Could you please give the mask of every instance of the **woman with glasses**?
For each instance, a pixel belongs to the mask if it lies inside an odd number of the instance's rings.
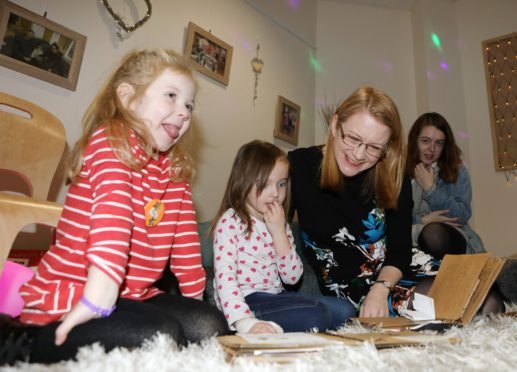
[[[355,305],[360,316],[367,317],[387,316],[396,313],[401,306],[406,306],[412,289],[401,285],[401,278],[408,272],[411,259],[411,187],[409,178],[405,173],[405,149],[399,113],[393,101],[384,93],[372,87],[362,87],[349,96],[337,109],[330,121],[325,145],[294,150],[289,155],[292,177],[291,218],[296,211],[301,230],[305,254],[313,266],[318,277],[321,290],[324,294],[348,299]]]

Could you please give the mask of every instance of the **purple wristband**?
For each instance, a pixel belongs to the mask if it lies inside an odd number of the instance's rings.
[[[104,309],[93,304],[83,295],[80,299],[80,302],[84,305],[90,310],[101,317],[107,317],[111,315],[117,306],[113,305],[110,309]]]

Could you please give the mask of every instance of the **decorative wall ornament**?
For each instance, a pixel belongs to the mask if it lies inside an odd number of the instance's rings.
[[[508,182],[517,169],[517,33],[513,33],[482,42],[484,60],[492,134],[494,156],[495,170],[504,172]]]
[[[131,25],[126,24],[123,18],[116,13],[109,4],[107,0],[100,0],[102,4],[116,23],[117,27],[117,35],[121,41],[129,37],[129,33],[134,31],[148,21],[152,13],[152,5],[150,0],[144,0],[147,7],[147,11],[143,18],[139,20],[135,23]]]
[[[263,60],[259,59],[259,44],[257,44],[256,53],[256,57],[254,57],[251,61],[252,68],[255,76],[254,91],[254,92],[253,100],[255,104],[255,101],[258,97],[258,76],[262,71],[263,66],[264,64]]]

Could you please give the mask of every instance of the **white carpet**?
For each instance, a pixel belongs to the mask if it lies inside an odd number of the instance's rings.
[[[455,345],[446,344],[428,345],[424,347],[400,348],[377,351],[370,343],[355,347],[348,347],[342,350],[304,356],[289,364],[255,363],[245,360],[237,360],[232,364],[226,364],[222,350],[214,338],[201,345],[191,345],[179,352],[175,346],[167,337],[159,336],[139,350],[116,349],[107,354],[97,345],[81,349],[79,353],[77,362],[66,362],[50,365],[19,364],[14,367],[0,367],[1,372],[26,371],[70,371],[87,372],[100,371],[104,372],[161,371],[187,371],[202,372],[236,371],[248,372],[259,371],[263,372],[278,371],[316,371],[320,372],[343,371],[475,371],[511,371],[517,369],[517,317],[494,316],[492,317],[478,317],[466,327],[450,329],[447,333],[463,339],[462,343]]]

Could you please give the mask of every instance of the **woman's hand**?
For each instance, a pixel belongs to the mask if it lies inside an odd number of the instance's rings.
[[[415,167],[415,180],[425,192],[431,189],[434,183],[435,176],[432,167],[424,165],[423,163],[418,163]]]
[[[387,300],[389,293],[389,289],[380,284],[374,284],[371,288],[360,307],[359,316],[362,317],[385,317],[389,316],[388,304]]]
[[[433,211],[426,215],[421,218],[421,224],[426,225],[433,222],[437,222],[446,223],[454,227],[458,227],[459,228],[463,226],[457,222],[458,218],[456,217],[450,217],[447,215],[449,211],[450,210],[435,210],[437,211]]]

